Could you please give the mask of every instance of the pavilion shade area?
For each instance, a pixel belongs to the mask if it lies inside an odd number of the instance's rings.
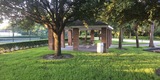
[[[104,23],[100,22],[96,22],[91,24],[88,24],[88,26],[84,26],[83,22],[81,21],[77,21],[73,23],[71,23],[73,24],[65,28],[66,31],[73,31],[74,32],[73,35],[75,36],[70,37],[69,35],[68,38],[68,40],[72,40],[72,39],[69,39],[69,38],[73,38],[73,40],[73,42],[67,41],[69,42],[71,42],[67,44],[73,43],[73,50],[79,50],[77,46],[79,46],[79,38],[77,38],[78,35],[79,37],[79,35],[75,33],[79,33],[79,31],[87,31],[85,30],[90,31],[90,35],[91,37],[90,38],[92,39],[90,39],[93,44],[94,40],[94,34],[95,30],[101,31],[101,37],[100,35],[101,39],[100,37],[102,43],[104,43],[104,46],[107,50],[111,44],[112,34],[111,33],[113,28]],[[78,40],[78,41],[74,41],[75,40],[77,40]],[[103,51],[106,52],[106,50]],[[76,30],[77,29],[79,30]],[[76,39],[75,38],[76,37]]]
[[[90,31],[91,40],[90,38],[90,40],[93,44],[94,40],[94,36],[95,30],[101,31],[101,37],[100,35],[101,42],[105,44],[105,48],[108,49],[111,44],[112,36],[112,34],[111,33],[113,28],[109,26],[108,25],[101,22],[97,22],[89,24],[87,25],[89,26],[84,26],[83,22],[82,21],[79,21],[72,23],[72,25],[67,25],[64,30],[64,32],[62,34],[61,40],[61,44],[64,44],[60,46],[63,48],[65,48],[65,44],[64,46],[65,42],[64,43],[65,36],[64,38],[65,34],[64,33],[68,33],[68,46],[73,46],[73,50],[79,50],[79,32],[82,31]],[[48,41],[51,42],[55,42],[53,41]],[[50,38],[49,40],[51,40]],[[50,44],[51,46],[51,43]]]

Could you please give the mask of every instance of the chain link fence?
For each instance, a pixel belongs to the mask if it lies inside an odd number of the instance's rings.
[[[13,29],[6,29],[0,30],[0,44],[11,43],[19,42],[32,41],[39,40],[48,39],[48,33],[47,29],[43,28],[41,28],[29,30],[16,29],[12,28]]]

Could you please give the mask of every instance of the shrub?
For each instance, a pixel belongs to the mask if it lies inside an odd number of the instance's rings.
[[[37,47],[46,46],[48,44],[48,40],[39,40],[37,41],[32,41],[24,42],[10,43],[4,44],[0,44],[0,53],[11,52],[12,51],[24,49],[32,48]]]

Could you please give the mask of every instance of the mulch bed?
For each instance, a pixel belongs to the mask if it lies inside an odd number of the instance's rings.
[[[150,48],[148,49],[144,49],[144,51],[148,51],[153,52],[160,53],[160,48]]]
[[[160,76],[160,68],[159,68],[155,70],[156,75]]]
[[[46,54],[48,55],[44,55],[43,58],[44,59],[48,60],[61,59],[67,59],[75,57],[74,56],[70,54],[63,54],[59,56],[57,56],[53,54]]]

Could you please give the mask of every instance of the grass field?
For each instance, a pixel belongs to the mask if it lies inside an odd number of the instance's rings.
[[[121,43],[124,45],[131,45],[135,44],[136,46],[136,42],[125,42],[125,41]],[[112,41],[112,45],[118,45],[119,43],[119,41],[113,40]],[[139,42],[139,44],[147,44],[149,43],[143,42]],[[95,44],[96,43],[102,42],[99,40],[95,40]]]
[[[17,51],[5,54],[0,54],[0,80],[160,80],[160,77],[155,74],[155,69],[160,68],[160,55],[159,53],[155,53],[142,51],[143,48],[137,48],[129,47],[131,48],[126,48],[126,50],[111,49],[110,48],[109,53],[102,54],[86,52],[67,51],[63,51],[63,54],[70,54],[74,55],[74,58],[69,59],[55,60],[45,60],[41,57],[44,55],[53,53],[54,52],[47,49],[49,48],[45,47],[40,47],[42,48],[37,48]]]

